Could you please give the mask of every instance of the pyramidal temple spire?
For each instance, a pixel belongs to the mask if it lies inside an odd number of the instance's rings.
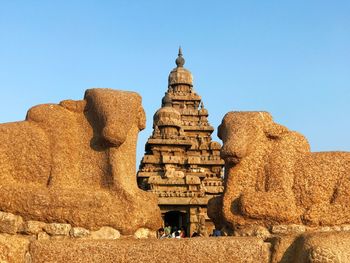
[[[185,62],[180,46],[176,63],[177,67],[171,70],[168,79],[168,89],[162,100],[161,108],[153,115],[153,132],[150,136],[145,146],[145,154],[141,162],[137,175],[138,186],[142,189],[153,193],[158,196],[159,205],[165,224],[184,228],[188,237],[198,231],[201,235],[205,236],[206,231],[210,232],[214,227],[213,223],[206,218],[207,204],[208,200],[222,194],[223,186],[222,169],[224,162],[220,157],[221,144],[211,139],[214,129],[208,121],[208,111],[201,102],[201,96],[196,93],[193,88],[193,80],[191,72],[183,66]]]

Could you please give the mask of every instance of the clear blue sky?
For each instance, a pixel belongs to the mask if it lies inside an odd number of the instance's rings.
[[[147,117],[147,129],[140,134],[138,148],[138,161],[142,157],[146,140],[151,133],[153,113],[159,108],[162,97],[167,88],[167,77],[174,64],[178,47],[182,45],[187,68],[194,74],[195,89],[201,96],[210,114],[209,121],[216,128],[227,111],[234,110],[266,110],[272,113],[276,121],[302,133],[308,138],[314,151],[350,150],[350,1],[295,0],[285,1],[151,1],[39,1],[1,0],[0,5],[0,123],[24,119],[27,109],[39,103],[58,102],[64,99],[82,99],[85,89],[93,87],[106,87],[136,91],[142,95]]]

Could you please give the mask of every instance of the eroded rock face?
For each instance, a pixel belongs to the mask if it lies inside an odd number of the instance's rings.
[[[137,93],[107,89],[91,89],[86,91],[84,100],[76,101],[68,100],[55,104],[38,105],[29,110],[25,121],[0,124],[0,210],[20,215],[26,220],[36,220],[44,222],[64,223],[95,230],[107,225],[111,226],[125,234],[133,234],[140,226],[156,230],[162,223],[156,197],[137,188],[135,174],[135,152],[138,132],[145,127],[145,117],[141,102],[141,97]]]
[[[229,112],[224,118],[218,132],[219,136],[224,143],[220,156],[225,160],[225,189],[222,199],[213,200],[209,203],[214,207],[208,209],[213,221],[233,228],[240,225],[259,224],[270,228],[274,225],[283,224],[296,224],[310,226],[332,226],[350,223],[350,152],[311,152],[308,142],[302,135],[274,122],[270,114],[266,112]]]

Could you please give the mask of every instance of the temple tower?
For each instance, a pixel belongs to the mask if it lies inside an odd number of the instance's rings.
[[[159,206],[161,210],[164,222],[176,227],[186,226],[188,236],[196,231],[210,232],[214,226],[206,214],[208,199],[223,193],[223,175],[222,170],[224,163],[219,154],[221,146],[218,142],[212,141],[211,135],[215,129],[208,123],[208,112],[204,106],[200,96],[194,92],[192,75],[190,71],[184,68],[185,61],[180,47],[176,63],[177,67],[170,72],[168,80],[168,89],[162,100],[161,108],[154,114],[153,131],[145,146],[145,154],[141,162],[137,176],[138,184],[140,188],[157,194],[159,199]]]

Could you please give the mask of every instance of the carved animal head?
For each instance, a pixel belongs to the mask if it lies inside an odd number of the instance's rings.
[[[265,143],[269,140],[277,139],[284,133],[289,130],[285,127],[273,122],[272,116],[267,112],[228,112],[225,116],[221,124],[218,129],[218,135],[224,144],[221,150],[221,156],[227,163],[237,163],[242,159],[254,151],[258,145]]]
[[[145,129],[145,114],[141,102],[141,96],[134,92],[123,91],[103,88],[104,89],[88,89],[85,93],[86,106],[85,111],[91,112],[99,124],[99,136],[109,144],[112,146],[117,147],[123,143],[127,137],[132,127],[137,127],[139,131]]]

